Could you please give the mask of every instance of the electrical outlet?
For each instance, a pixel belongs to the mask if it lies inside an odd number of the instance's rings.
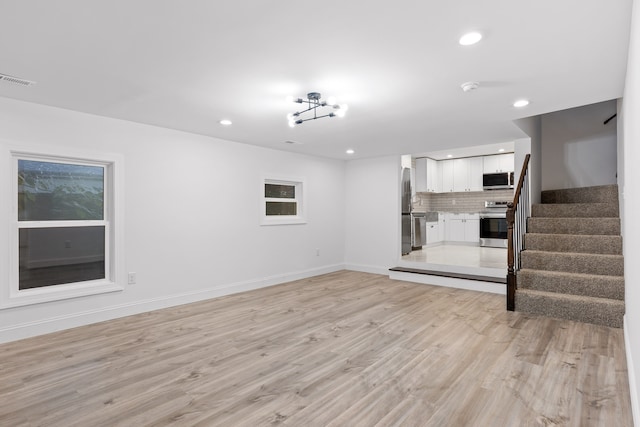
[[[136,273],[134,272],[129,272],[128,275],[128,284],[135,284],[136,282]]]

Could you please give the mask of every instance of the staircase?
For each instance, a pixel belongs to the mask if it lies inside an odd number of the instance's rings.
[[[515,309],[524,312],[620,328],[625,310],[624,297],[624,270],[618,208],[618,186],[603,186],[547,191],[542,192],[542,204],[533,205],[524,241],[524,249],[521,253],[521,269],[517,275],[518,288],[516,292]]]

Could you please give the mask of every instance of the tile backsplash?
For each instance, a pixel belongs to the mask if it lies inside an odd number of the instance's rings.
[[[486,210],[484,206],[484,201],[512,201],[514,196],[514,190],[509,189],[505,190],[497,190],[470,192],[428,193],[416,193],[412,205],[414,211],[432,211],[462,213],[472,213]]]

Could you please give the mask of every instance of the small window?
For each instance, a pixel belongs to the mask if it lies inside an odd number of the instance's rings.
[[[290,180],[264,179],[262,183],[263,206],[262,225],[290,224],[296,224],[305,223],[303,200],[303,184],[302,180]]]

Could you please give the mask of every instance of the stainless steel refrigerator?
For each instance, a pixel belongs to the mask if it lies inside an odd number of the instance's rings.
[[[411,239],[411,170],[408,168],[402,168],[401,195],[401,217],[402,255],[410,253],[412,248]]]

